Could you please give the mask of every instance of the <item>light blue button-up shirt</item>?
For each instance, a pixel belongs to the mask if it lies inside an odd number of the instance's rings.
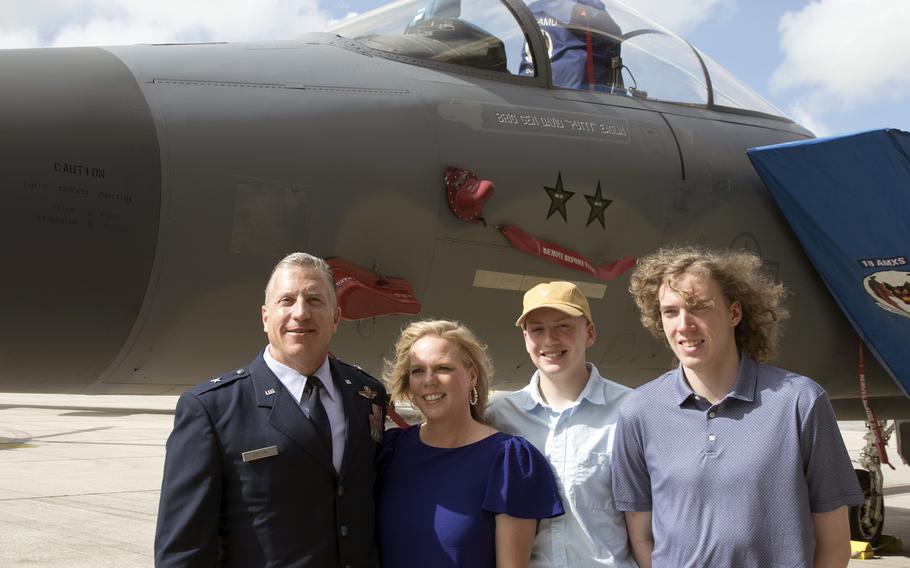
[[[614,508],[611,483],[611,460],[615,425],[619,415],[619,406],[632,390],[601,377],[596,368],[589,363],[590,378],[575,403],[561,412],[554,410],[543,401],[539,389],[539,371],[533,375],[529,385],[493,403],[487,411],[486,418],[501,431],[524,437],[546,456],[557,478],[566,513],[563,517],[541,520],[532,551],[530,568],[636,568],[630,555],[623,513]]]

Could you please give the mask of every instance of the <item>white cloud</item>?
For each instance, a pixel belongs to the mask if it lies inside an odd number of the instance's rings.
[[[656,21],[671,30],[682,35],[695,27],[700,23],[715,16],[720,12],[734,9],[737,0],[625,0],[624,3],[642,14]]]
[[[0,47],[68,46],[207,41],[243,41],[293,38],[303,33],[324,28],[331,19],[330,14],[319,6],[318,0],[235,0],[228,2],[205,0],[86,0],[77,3],[63,0],[34,0],[27,3],[20,0],[0,0],[0,12],[5,14],[0,26]]]
[[[39,47],[40,43],[37,30],[25,28],[21,28],[7,32],[0,30],[0,49],[17,48],[26,48]]]
[[[910,95],[910,36],[906,29],[910,19],[910,3],[906,0],[877,0],[873,3],[859,3],[854,0],[816,0],[800,11],[783,14],[779,24],[783,60],[772,76],[771,85],[776,92],[804,89],[803,104],[813,104],[816,113],[837,108],[843,109],[879,101],[897,101]]]
[[[831,128],[814,112],[810,110],[800,103],[795,103],[788,108],[788,116],[797,123],[811,131],[815,136],[820,137],[827,136],[833,133]]]
[[[243,41],[292,38],[306,32],[325,28],[332,20],[331,0],[156,0],[0,0],[0,13],[5,14],[0,23],[0,48],[52,46],[103,45],[206,41]],[[652,17],[673,31],[683,34],[704,21],[732,8],[738,0],[627,0],[627,4],[644,15]]]

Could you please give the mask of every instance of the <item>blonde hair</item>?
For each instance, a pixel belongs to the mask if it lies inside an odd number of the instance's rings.
[[[470,407],[471,417],[482,423],[493,373],[492,364],[487,354],[487,346],[481,343],[471,330],[459,322],[448,320],[422,320],[404,327],[395,345],[394,359],[384,361],[383,379],[393,401],[411,401],[409,386],[410,364],[410,351],[414,344],[423,337],[439,337],[453,342],[463,362],[467,367],[476,369],[476,387],[478,395],[476,404]]]
[[[758,256],[743,250],[713,250],[695,247],[662,248],[655,253],[640,259],[631,277],[629,289],[640,311],[641,322],[656,338],[664,338],[659,299],[660,286],[666,285],[675,290],[673,283],[685,273],[700,278],[709,278],[717,282],[728,305],[738,301],[742,308],[742,319],[735,328],[735,339],[738,347],[756,361],[766,361],[776,357],[780,331],[779,322],[787,318],[790,313],[780,304],[788,292],[783,285],[762,271],[762,261]]]

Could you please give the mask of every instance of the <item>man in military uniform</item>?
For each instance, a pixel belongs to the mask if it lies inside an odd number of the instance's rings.
[[[340,320],[331,271],[323,260],[304,253],[292,253],[277,263],[267,284],[261,318],[270,343],[249,366],[212,379],[185,392],[177,403],[174,428],[168,440],[155,541],[156,567],[273,566],[292,567],[379,567],[374,537],[373,485],[375,476],[374,458],[380,445],[385,413],[385,392],[381,384],[360,369],[338,361],[328,354],[330,340]]]

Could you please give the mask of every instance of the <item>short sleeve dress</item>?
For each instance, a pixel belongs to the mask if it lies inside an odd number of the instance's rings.
[[[455,448],[438,448],[426,445],[419,438],[419,427],[386,430],[379,460],[379,477],[377,483],[377,532],[383,566],[391,568],[437,568],[450,567],[495,568],[494,528],[496,514],[504,513],[514,517],[539,519],[560,516],[564,511],[553,472],[544,457],[524,438],[498,433],[474,443]]]

